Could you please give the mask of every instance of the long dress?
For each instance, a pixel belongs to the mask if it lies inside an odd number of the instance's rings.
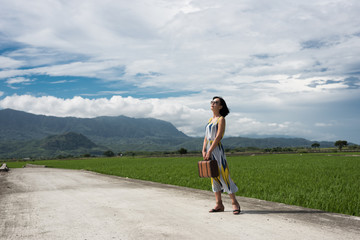
[[[238,188],[231,178],[230,175],[225,153],[223,146],[220,141],[217,147],[212,151],[211,158],[217,161],[218,166],[220,175],[215,178],[211,178],[212,188],[213,192],[226,192],[230,194],[238,191]],[[215,139],[217,134],[219,120],[223,117],[221,117],[214,123],[212,123],[213,118],[210,119],[206,127],[205,135],[206,139],[206,149],[208,150]]]

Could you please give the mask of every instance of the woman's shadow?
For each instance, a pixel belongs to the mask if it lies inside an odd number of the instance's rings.
[[[326,213],[325,211],[317,210],[242,210],[241,213],[244,214],[313,214]]]

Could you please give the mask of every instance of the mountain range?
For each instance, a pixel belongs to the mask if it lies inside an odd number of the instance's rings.
[[[189,137],[177,129],[169,122],[151,118],[132,118],[124,116],[117,116],[113,117],[105,116],[93,118],[58,117],[41,115],[37,115],[25,112],[11,109],[0,110],[0,158],[13,158],[33,156],[34,157],[42,156],[47,157],[70,154],[74,155],[89,154],[98,154],[109,149],[116,153],[128,151],[175,151],[182,148],[192,151],[201,151],[203,138],[199,138]],[[302,138],[257,138],[229,137],[222,140],[225,148],[232,149],[243,147],[271,148],[276,147],[310,147],[313,142]],[[321,147],[334,147],[334,142],[320,142]]]

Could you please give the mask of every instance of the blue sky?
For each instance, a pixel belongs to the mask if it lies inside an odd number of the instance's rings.
[[[360,22],[360,2],[355,0],[305,0],[300,2],[285,0],[230,0],[226,1],[210,0],[136,0],[132,1],[100,0],[51,1],[39,0],[0,0],[0,109],[11,108],[44,115],[86,117],[125,115],[131,117],[151,117],[169,121],[186,134],[193,136],[203,136],[204,125],[211,116],[209,102],[214,95],[224,96],[232,112],[227,118],[226,136],[287,136],[302,137],[312,140],[345,140],[360,144]]]

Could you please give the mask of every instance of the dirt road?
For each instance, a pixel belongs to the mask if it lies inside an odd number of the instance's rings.
[[[308,209],[252,199],[238,197],[244,212],[237,216],[233,216],[230,202],[225,194],[225,213],[207,213],[214,206],[213,194],[210,192],[103,175],[85,171],[65,170],[45,168],[23,168],[0,174],[0,230],[1,234],[0,239],[33,240],[50,239],[97,239],[198,239],[302,239],[337,239],[360,239],[360,218]]]

